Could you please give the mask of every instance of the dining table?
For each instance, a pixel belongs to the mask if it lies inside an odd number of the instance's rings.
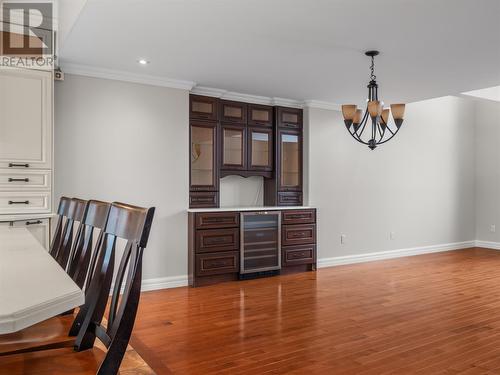
[[[0,227],[0,335],[15,332],[80,306],[84,303],[84,293],[47,251],[26,228],[18,227]]]

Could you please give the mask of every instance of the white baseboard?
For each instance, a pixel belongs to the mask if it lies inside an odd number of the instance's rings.
[[[488,241],[476,240],[475,242],[475,246],[478,247],[487,248],[491,249],[500,250],[500,242],[492,242]]]
[[[500,250],[500,243],[474,240],[460,242],[419,247],[392,250],[360,254],[318,259],[318,268],[322,268],[343,265],[395,258],[455,250],[458,250],[471,247],[482,247]],[[148,291],[186,286],[188,285],[188,279],[187,275],[174,276],[150,279],[143,279],[141,291]]]
[[[181,275],[177,276],[164,277],[160,278],[146,279],[142,281],[141,291],[148,291],[186,286],[188,285],[188,279],[187,275]]]
[[[411,256],[432,253],[454,250],[457,250],[475,246],[476,241],[463,241],[465,242],[460,242],[427,246],[392,250],[360,254],[318,259],[318,268],[329,267],[341,265],[352,264],[380,260]]]

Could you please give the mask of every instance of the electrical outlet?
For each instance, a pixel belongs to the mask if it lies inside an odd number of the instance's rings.
[[[341,234],[340,239],[340,243],[343,244],[341,245],[346,244],[347,238],[348,237],[344,234]]]
[[[391,231],[389,235],[390,240],[394,240],[395,238],[395,232]]]
[[[490,232],[495,233],[496,231],[496,226],[495,224],[491,224],[490,227]]]

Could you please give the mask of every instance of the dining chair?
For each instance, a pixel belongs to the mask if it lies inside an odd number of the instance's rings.
[[[81,229],[81,223],[85,215],[88,201],[77,198],[71,198],[67,210],[65,222],[61,231],[60,237],[57,243],[57,247],[51,254],[61,267],[66,270],[68,265],[68,261],[72,250],[75,226],[76,226],[76,237],[78,237],[79,232]]]
[[[89,200],[87,206],[85,215],[81,223],[80,229],[71,252],[68,267],[68,274],[78,286],[83,290],[86,278],[87,280],[87,289],[91,278],[87,276],[88,270],[94,268],[90,265],[95,265],[95,259],[97,259],[97,251],[93,251],[94,243],[98,246],[102,237],[111,205],[110,203],[96,200]],[[96,228],[99,232],[96,239]]]
[[[89,199],[86,212],[81,224],[81,228],[74,243],[68,273],[79,287],[83,288],[86,278],[89,285],[93,272],[94,264],[107,220],[111,203]],[[47,349],[57,347],[73,346],[76,334],[70,335],[70,329],[75,318],[73,314],[60,315],[26,328],[18,332],[0,336],[0,356],[16,353]],[[68,204],[71,199],[65,198]]]
[[[50,246],[49,253],[55,258],[60,247],[63,229],[65,225],[65,220],[66,222],[69,206],[72,199],[64,196],[60,198],[57,214],[57,222],[52,241]]]
[[[112,203],[108,218],[100,245],[93,276],[90,283],[87,302],[81,307],[73,325],[78,330],[74,350],[70,348],[62,348],[10,355],[0,357],[0,368],[7,374],[15,375],[24,374],[46,374],[62,372],[66,374],[96,373],[100,375],[112,375],[117,373],[126,350],[133,328],[140,298],[143,252],[147,244],[155,208],[142,208],[119,203]],[[103,325],[105,306],[101,301],[107,301],[111,287],[117,239],[127,240],[116,275],[107,320]],[[106,353],[94,345],[96,338],[107,348]]]

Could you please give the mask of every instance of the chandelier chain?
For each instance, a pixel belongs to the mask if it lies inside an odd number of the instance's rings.
[[[374,73],[374,56],[371,56],[371,67],[370,65],[371,73],[371,77],[370,77],[372,81],[376,81],[376,75]]]

